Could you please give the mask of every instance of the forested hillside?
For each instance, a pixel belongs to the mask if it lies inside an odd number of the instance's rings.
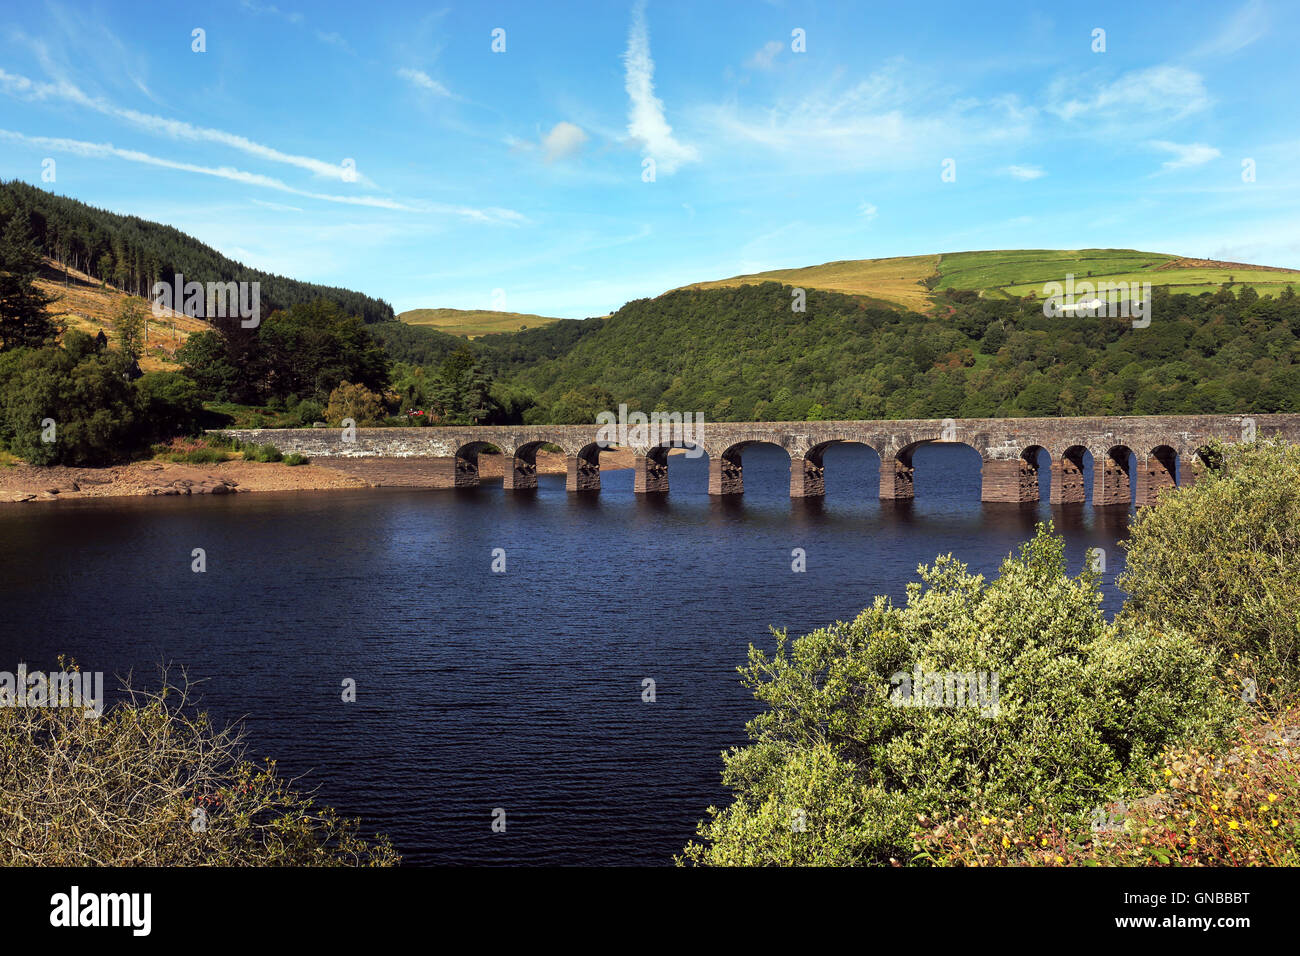
[[[132,216],[121,216],[66,197],[61,197],[16,180],[0,184],[0,230],[14,214],[26,218],[27,230],[43,254],[135,295],[147,296],[155,281],[171,281],[178,272],[188,281],[259,282],[262,314],[323,298],[336,303],[347,313],[361,316],[365,322],[391,321],[395,315],[390,303],[355,291],[309,283],[249,268],[175,228]]]
[[[983,298],[971,292],[947,292],[931,316],[873,307],[851,296],[808,290],[806,313],[792,312],[790,287],[772,284],[674,292],[629,303],[605,321],[578,323],[584,332],[565,353],[513,366],[503,363],[504,349],[486,338],[473,344],[501,384],[533,398],[527,421],[591,421],[595,413],[623,401],[633,408],[702,411],[709,420],[785,420],[1300,411],[1300,300],[1290,288],[1277,297],[1261,297],[1250,287],[1195,296],[1154,290],[1150,327],[1134,328],[1129,319],[1044,317],[1041,303],[1032,300]]]

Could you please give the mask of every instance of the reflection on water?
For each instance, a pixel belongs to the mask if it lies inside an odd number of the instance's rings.
[[[0,670],[13,670],[19,660],[47,669],[65,652],[90,670],[151,675],[158,661],[187,667],[211,712],[223,721],[245,717],[253,748],[319,788],[320,799],[391,834],[409,863],[664,863],[688,839],[707,805],[722,803],[719,751],[742,741],[756,704],[736,680],[748,643],[770,644],[770,625],[800,632],[853,616],[880,593],[901,601],[918,565],[948,551],[985,575],[1048,518],[1065,534],[1072,571],[1082,567],[1089,547],[1107,551],[1106,608],[1115,610],[1127,513],[979,503],[979,458],[963,447],[927,446],[916,451],[916,500],[879,502],[875,453],[849,445],[826,454],[827,498],[791,501],[784,453],[760,447],[746,451],[744,498],[709,498],[706,459],[670,458],[671,493],[665,497],[635,496],[630,471],[604,473],[600,495],[567,495],[561,476],[544,476],[536,492],[504,494],[499,483],[462,492],[350,491],[12,506],[0,511]],[[341,681],[356,679],[358,702],[341,703]],[[506,574],[490,572],[494,548],[506,549]],[[506,809],[507,833],[491,832],[492,810]],[[791,573],[793,548],[806,551],[807,573]],[[207,553],[207,573],[191,572],[191,550]],[[642,703],[643,679],[654,679],[657,702]]]

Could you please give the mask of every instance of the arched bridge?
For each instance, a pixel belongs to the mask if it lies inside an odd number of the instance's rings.
[[[1131,471],[1136,468],[1136,503],[1149,504],[1163,488],[1194,482],[1204,466],[1207,447],[1214,439],[1229,444],[1256,436],[1300,440],[1300,414],[1264,414],[1252,416],[1230,415],[731,423],[707,423],[696,426],[693,445],[709,457],[709,494],[743,494],[745,450],[759,443],[780,446],[790,456],[790,495],[798,498],[824,495],[824,454],[836,444],[860,444],[874,449],[880,457],[880,498],[912,498],[914,450],[928,443],[960,443],[972,447],[982,457],[982,501],[1025,502],[1038,501],[1041,450],[1050,461],[1050,500],[1054,505],[1085,502],[1084,463],[1089,455],[1093,463],[1093,505],[1129,505]],[[442,487],[469,487],[479,484],[478,454],[493,447],[504,456],[504,487],[510,491],[537,487],[536,453],[545,445],[558,446],[567,458],[567,489],[578,493],[600,490],[600,428],[590,425],[383,428],[223,430],[227,434],[247,441],[272,442],[285,453],[296,452],[366,478],[383,475],[381,483]],[[668,491],[667,444],[639,443],[628,441],[635,463],[634,489],[641,494]]]

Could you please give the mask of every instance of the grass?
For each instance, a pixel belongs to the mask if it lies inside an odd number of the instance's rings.
[[[1262,295],[1278,295],[1288,284],[1300,288],[1300,271],[1176,257],[1170,254],[1121,249],[1044,250],[1026,249],[965,252],[883,259],[845,260],[801,268],[774,270],[697,283],[685,288],[733,287],[770,281],[863,296],[922,312],[934,305],[936,292],[959,289],[978,290],[995,297],[1041,295],[1045,282],[1062,281],[1071,273],[1077,281],[1147,282],[1178,292],[1212,292],[1231,279],[1235,285],[1249,285]]]
[[[398,320],[408,324],[425,326],[447,333],[468,338],[490,333],[513,332],[528,328],[535,328],[557,322],[559,318],[520,313],[486,310],[464,310],[444,308],[426,308],[406,311],[398,315]]]
[[[102,330],[109,339],[110,348],[117,348],[113,317],[122,299],[133,297],[110,285],[104,285],[92,277],[73,269],[65,270],[62,265],[47,258],[36,280],[37,287],[48,294],[59,297],[49,307],[50,316],[69,330],[77,329],[93,336]],[[149,348],[140,360],[141,369],[147,372],[180,370],[181,365],[175,361],[175,352],[187,339],[189,335],[210,328],[203,320],[179,314],[160,318],[153,316],[151,304],[146,299],[138,299],[147,309],[149,332]]]
[[[921,310],[930,307],[931,299],[925,280],[936,273],[940,257],[936,255],[857,260],[842,260],[809,267],[773,270],[692,284],[684,287],[694,289],[721,288],[775,281],[794,286],[808,287],[870,297],[892,305]]]
[[[178,437],[165,444],[154,446],[154,459],[168,462],[190,464],[209,464],[227,461],[232,457],[220,444],[206,437],[192,438]]]

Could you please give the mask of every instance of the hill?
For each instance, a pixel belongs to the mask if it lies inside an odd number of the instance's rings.
[[[120,215],[16,181],[0,182],[0,228],[15,214],[26,218],[27,230],[46,257],[65,264],[96,281],[105,280],[132,294],[146,296],[156,280],[171,281],[178,272],[189,282],[259,282],[262,314],[321,299],[335,302],[349,314],[360,315],[367,323],[393,320],[394,312],[388,302],[347,289],[304,282],[247,267],[175,228],[133,216]]]
[[[1126,249],[1088,249],[1080,250],[993,250],[881,259],[842,260],[809,267],[776,270],[692,284],[683,288],[700,289],[733,287],[773,282],[862,296],[894,306],[923,312],[935,304],[937,293],[954,289],[971,290],[999,298],[1041,296],[1043,284],[1073,275],[1077,281],[1147,282],[1177,293],[1213,292],[1225,283],[1249,287],[1263,295],[1278,295],[1288,284],[1300,286],[1300,270],[1183,257]]]
[[[1047,318],[1039,302],[957,290],[936,292],[939,307],[927,315],[879,306],[860,297],[809,288],[806,313],[792,312],[789,286],[773,282],[706,289],[685,289],[631,302],[598,325],[591,325],[553,358],[534,352],[524,364],[505,366],[485,342],[480,355],[503,390],[532,397],[525,422],[583,422],[624,402],[632,409],[700,412],[710,421],[919,418],[1300,411],[1300,297],[1285,289],[1276,297],[1262,296],[1249,286],[1195,295],[1154,288],[1150,327],[1135,328],[1130,319],[1098,317]]]
[[[396,319],[407,324],[432,328],[438,331],[467,338],[488,334],[520,331],[539,327],[560,321],[556,318],[531,314],[486,310],[465,310],[446,308],[422,308],[400,313]]]
[[[52,318],[67,330],[76,329],[93,336],[102,330],[110,341],[110,348],[117,348],[115,315],[123,300],[136,298],[147,316],[147,347],[139,362],[141,369],[147,372],[179,369],[180,365],[174,358],[176,352],[191,334],[211,328],[205,321],[170,310],[162,317],[153,316],[151,303],[47,258],[35,283],[40,290],[56,298],[48,310]]]

